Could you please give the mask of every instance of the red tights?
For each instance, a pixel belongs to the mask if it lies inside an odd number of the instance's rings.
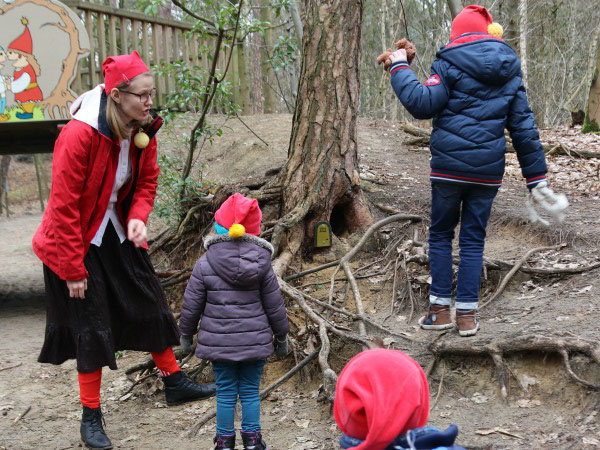
[[[98,408],[100,404],[100,392],[102,373],[101,368],[92,372],[84,373],[78,371],[78,378],[80,389],[80,397],[82,405],[94,409]],[[167,376],[180,370],[171,347],[169,347],[161,353],[151,353],[155,363],[162,376]]]

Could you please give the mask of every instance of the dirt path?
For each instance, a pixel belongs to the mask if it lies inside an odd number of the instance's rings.
[[[519,353],[507,357],[509,397],[506,405],[500,398],[495,370],[489,358],[447,358],[430,377],[432,409],[430,423],[443,428],[454,422],[460,427],[460,443],[471,449],[575,449],[600,447],[599,393],[582,387],[569,378],[557,354]],[[30,239],[41,217],[27,216],[10,220],[0,219],[0,383],[0,448],[21,449],[45,448],[64,449],[77,447],[80,409],[73,361],[58,367],[38,364],[36,359],[44,334],[43,284],[40,265],[30,250]],[[483,329],[471,342],[481,342],[491,337],[506,338],[525,333],[560,334],[598,340],[600,272],[596,271],[565,278],[535,278],[517,274],[500,300],[482,314]],[[147,358],[141,353],[129,352],[119,357],[119,371],[105,370],[102,394],[109,434],[117,448],[156,449],[210,449],[215,421],[203,428],[195,439],[184,436],[185,431],[215,405],[213,400],[167,409],[159,383],[149,382],[134,389],[131,397],[119,400],[130,385],[123,370]],[[567,238],[573,244],[551,263],[570,264],[595,261],[599,251],[597,241],[600,234],[595,200],[584,194],[570,197],[573,208],[565,225],[549,230],[528,226],[523,208],[525,191],[521,182],[508,176],[494,207],[486,252],[487,256],[514,261],[531,248]],[[404,136],[391,123],[360,119],[359,142],[362,176],[373,181],[364,183],[372,200],[427,217],[429,205],[428,152],[403,147]],[[315,401],[320,379],[315,364],[310,368],[310,379],[297,376],[263,403],[263,427],[271,449],[334,449],[339,436],[328,407]],[[247,124],[268,143],[267,147],[238,122],[230,121],[224,136],[202,149],[201,161],[206,179],[231,180],[263,174],[265,170],[279,167],[285,160],[291,122],[289,114],[246,117]],[[391,285],[388,275],[359,282],[368,315],[381,322],[389,312]],[[384,323],[396,331],[407,332],[420,342],[428,343],[433,337],[407,321],[407,311],[402,309]],[[587,379],[600,383],[600,368],[574,354],[573,369]],[[392,345],[403,348],[425,366],[431,359],[423,346],[397,342]],[[268,384],[293,365],[291,360],[269,364],[262,385]],[[346,344],[332,351],[332,364],[338,369],[356,349]],[[169,148],[172,130],[161,135],[163,152],[179,153],[181,148]],[[306,277],[301,283],[320,282],[328,278],[326,273]],[[311,295],[323,296],[322,286],[310,287]],[[12,422],[30,405],[32,410],[16,424]],[[460,339],[449,332],[443,339]],[[368,263],[375,255],[364,255]]]

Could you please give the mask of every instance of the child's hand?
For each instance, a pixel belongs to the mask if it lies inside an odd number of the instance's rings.
[[[192,347],[191,349],[192,343],[192,336],[187,336],[181,335],[180,340],[180,346],[182,350],[186,355],[191,353],[192,351]]]
[[[394,63],[400,61],[404,62],[408,62],[407,58],[407,54],[405,49],[399,49],[391,53],[389,58],[393,64]]]
[[[282,337],[275,336],[274,342],[275,352],[276,356],[283,357],[287,356],[289,352],[287,335],[285,335]]]

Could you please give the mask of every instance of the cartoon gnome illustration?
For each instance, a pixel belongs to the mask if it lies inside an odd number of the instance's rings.
[[[6,121],[10,118],[9,114],[5,114],[6,106],[6,94],[5,94],[7,86],[4,78],[0,75],[0,122]],[[0,45],[0,70],[4,67],[2,63],[6,61],[6,53],[3,47]]]
[[[26,27],[22,34],[10,43],[7,50],[7,56],[9,60],[13,62],[14,71],[9,88],[15,95],[16,102],[23,112],[17,112],[16,117],[23,120],[32,119],[35,106],[43,99],[43,95],[37,83],[37,79],[40,75],[40,67],[33,53],[33,47],[31,35],[28,26],[28,21],[24,16],[20,22]]]

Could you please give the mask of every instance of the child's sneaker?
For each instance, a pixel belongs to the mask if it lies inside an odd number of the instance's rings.
[[[256,431],[252,432],[241,431],[241,434],[243,442],[244,450],[268,450],[267,444],[263,441],[262,436],[260,431]]]
[[[462,310],[456,309],[456,323],[460,336],[466,337],[475,335],[479,328],[479,322],[476,316],[476,310]]]
[[[421,318],[418,322],[421,328],[427,330],[441,330],[450,329],[454,327],[449,306],[435,305],[430,305],[427,315]]]
[[[213,450],[234,450],[235,446],[236,434],[226,435],[221,435],[217,434],[214,439],[215,446]]]

